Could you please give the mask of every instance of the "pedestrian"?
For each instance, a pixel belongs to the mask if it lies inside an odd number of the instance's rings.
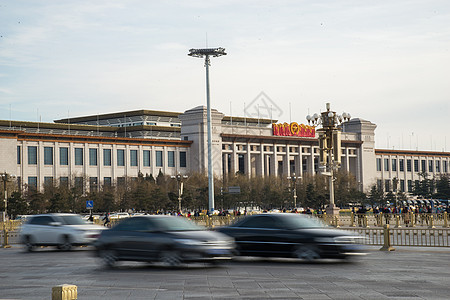
[[[107,227],[109,227],[110,223],[109,213],[105,212],[105,214],[103,218],[104,223],[103,225]]]

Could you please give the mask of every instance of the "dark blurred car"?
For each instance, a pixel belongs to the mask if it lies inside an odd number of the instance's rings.
[[[96,255],[100,257],[106,266],[113,266],[116,261],[158,261],[167,266],[178,266],[184,262],[204,261],[215,263],[232,257],[235,246],[233,239],[221,233],[207,230],[182,217],[159,215],[145,215],[125,219],[113,228],[103,231],[98,240],[94,243]]]
[[[35,246],[57,246],[58,249],[68,251],[74,246],[90,245],[93,242],[100,236],[100,232],[105,229],[104,227],[92,224],[82,219],[81,215],[64,213],[58,213],[54,214],[45,214],[28,216],[25,223],[21,226],[20,235],[21,242],[25,245],[26,250],[31,251],[33,250]]]
[[[243,256],[284,257],[291,257],[304,259],[310,261],[320,258],[346,258],[352,255],[358,255],[365,254],[362,243],[364,238],[349,232],[328,228],[322,223],[316,219],[311,217],[297,214],[283,213],[270,213],[248,216],[241,220],[230,226],[217,228],[217,231],[226,234],[235,239],[237,252]]]

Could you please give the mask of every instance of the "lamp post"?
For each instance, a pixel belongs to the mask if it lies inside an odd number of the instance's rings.
[[[321,125],[321,128],[317,130],[319,137],[320,159],[320,164],[327,168],[327,172],[321,173],[329,177],[329,184],[330,202],[329,206],[326,210],[327,214],[335,215],[339,214],[339,208],[335,205],[334,198],[334,171],[338,169],[341,163],[341,131],[337,126],[351,120],[351,115],[344,112],[341,116],[335,112],[330,110],[330,103],[326,103],[326,111],[319,114],[316,113],[312,116],[308,115],[306,118],[309,124],[316,126]]]
[[[0,173],[0,177],[3,182],[4,194],[4,209],[2,218],[4,222],[5,220],[6,222],[7,212],[7,183],[10,179],[16,177],[13,175],[11,175],[5,172],[1,174]]]
[[[294,208],[295,210],[297,206],[297,194],[296,187],[297,179],[301,179],[301,177],[296,177],[295,174],[294,172],[292,176],[287,177],[287,179],[292,181],[293,189]]]
[[[8,244],[8,231],[6,222],[7,212],[7,183],[10,179],[16,177],[13,175],[8,174],[6,171],[4,173],[0,174],[0,178],[2,179],[4,186],[4,208],[2,221],[3,223],[3,235],[4,237],[3,248],[8,248],[12,247]]]
[[[209,204],[209,208],[210,212],[214,212],[214,180],[213,176],[212,155],[212,138],[211,117],[210,94],[209,79],[209,75],[210,57],[218,57],[226,54],[224,48],[208,48],[204,49],[190,49],[188,55],[194,57],[201,58],[205,58],[206,78],[206,86],[207,108],[207,125],[208,157],[208,184]]]
[[[177,180],[178,194],[178,210],[181,214],[181,203],[183,191],[183,179],[185,179],[189,177],[185,175],[181,175],[179,172],[176,176],[172,176],[170,177]]]

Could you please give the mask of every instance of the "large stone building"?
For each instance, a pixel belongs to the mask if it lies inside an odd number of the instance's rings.
[[[2,171],[16,175],[21,189],[31,186],[41,189],[46,182],[58,182],[70,184],[84,184],[92,189],[104,184],[108,185],[119,184],[127,177],[136,177],[140,173],[157,175],[160,171],[167,175],[184,174],[207,171],[207,116],[206,107],[201,106],[185,111],[184,113],[146,110],[131,111],[57,120],[53,123],[45,123],[14,121],[0,121],[0,163]],[[319,144],[313,127],[301,124],[277,124],[276,120],[227,116],[212,109],[212,149],[214,173],[218,177],[239,172],[251,176],[301,176],[306,173],[315,174],[323,171],[319,164]],[[434,176],[448,172],[450,153],[375,149],[375,124],[362,119],[354,118],[342,125],[342,161],[341,168],[354,174],[362,190],[366,191],[375,183],[390,191],[394,177],[399,179],[399,190],[411,191],[413,181],[419,179],[418,173],[423,170]]]

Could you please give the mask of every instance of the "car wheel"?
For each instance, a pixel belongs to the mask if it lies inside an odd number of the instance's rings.
[[[118,259],[116,252],[114,250],[106,249],[101,249],[103,250],[99,250],[99,256],[101,259],[104,265],[111,268],[114,267]]]
[[[67,251],[71,250],[72,246],[71,241],[70,243],[70,238],[68,236],[64,236],[62,239],[61,243],[58,245],[58,249],[59,249],[63,251]]]
[[[167,251],[163,251],[160,255],[160,260],[159,258],[160,263],[164,266],[171,267],[177,267],[181,265],[182,261],[180,256],[178,252],[177,251],[169,250],[165,250]]]
[[[29,236],[28,235],[25,239],[25,247],[26,251],[31,252],[34,250],[34,244],[32,242],[32,238]]]
[[[315,260],[320,258],[320,254],[317,248],[313,245],[300,245],[295,249],[294,254],[294,256],[298,258],[302,259],[306,261],[311,262]]]

